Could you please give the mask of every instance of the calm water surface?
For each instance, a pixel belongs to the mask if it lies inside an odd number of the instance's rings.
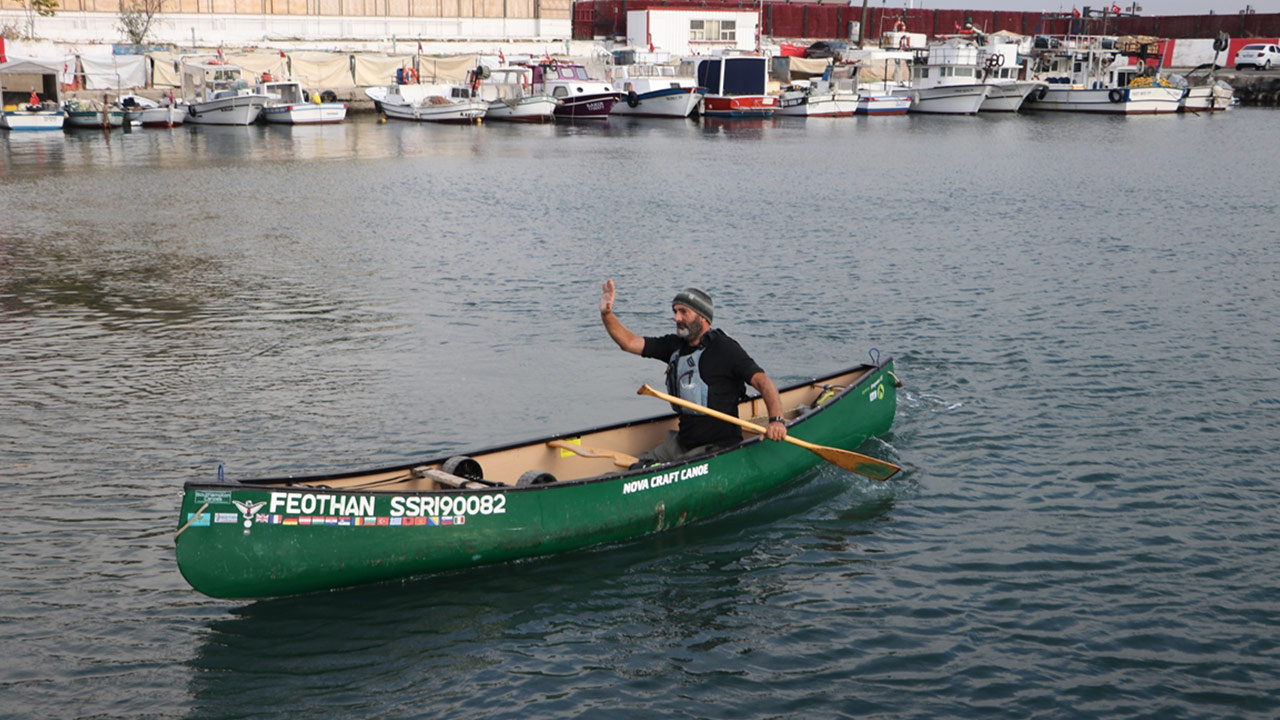
[[[1280,332],[1280,278],[1273,153],[1280,144],[1280,115],[1242,108],[1216,117],[916,117],[757,123],[614,122],[604,126],[455,128],[376,123],[364,116],[331,128],[189,128],[128,134],[0,135],[0,477],[7,497],[0,552],[0,715],[16,717],[674,717],[707,718],[1272,717],[1280,703]],[[193,478],[352,469],[563,432],[660,411],[634,388],[661,378],[662,365],[619,353],[598,324],[599,284],[610,275],[619,283],[619,314],[638,332],[666,333],[673,291],[697,283],[715,295],[717,320],[782,384],[862,362],[872,347],[896,358],[904,385],[894,431],[862,448],[907,469],[884,485],[829,469],[717,520],[619,546],[336,593],[252,603],[208,600],[185,585],[172,559],[181,482]]]

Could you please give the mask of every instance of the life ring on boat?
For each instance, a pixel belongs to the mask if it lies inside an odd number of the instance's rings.
[[[402,74],[403,84],[417,84],[419,79],[418,71],[412,68],[404,68]]]
[[[1108,97],[1111,103],[1118,103],[1122,102],[1124,95],[1123,91],[1117,88],[1109,90]]]
[[[906,26],[903,20],[899,19],[893,26],[893,32],[906,32]]]
[[[640,103],[638,94],[633,90],[627,92],[626,98],[626,102],[628,106],[632,108],[636,108]]]

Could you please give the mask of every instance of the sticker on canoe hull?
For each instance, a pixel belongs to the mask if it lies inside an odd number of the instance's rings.
[[[649,477],[628,481],[623,484],[622,491],[624,495],[641,492],[668,485],[680,481],[703,476],[709,474],[709,467],[707,463],[688,467]]]

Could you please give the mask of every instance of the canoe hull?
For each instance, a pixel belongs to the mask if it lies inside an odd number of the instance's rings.
[[[186,483],[175,550],[182,574],[195,589],[212,597],[243,598],[289,595],[363,584],[549,554],[661,532],[719,514],[786,483],[822,462],[815,454],[793,445],[754,439],[712,455],[638,471],[619,470],[591,478],[537,486],[425,492],[366,491],[245,483]],[[890,428],[897,403],[891,361],[870,370],[854,385],[792,426],[793,434],[810,442],[849,449]]]

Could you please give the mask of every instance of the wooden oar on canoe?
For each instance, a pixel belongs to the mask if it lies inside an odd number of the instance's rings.
[[[788,434],[784,440],[809,450],[829,462],[851,472],[882,481],[887,480],[901,470],[899,466],[868,456],[854,452],[832,447],[819,445],[795,438]],[[636,393],[653,396],[669,402],[739,426],[745,429],[761,434],[767,433],[767,428],[741,419],[656,390],[645,383]]]
[[[590,458],[611,458],[618,467],[629,467],[636,463],[638,459],[620,452],[608,450],[586,447],[561,440],[547,441],[547,445],[553,447],[568,451],[580,456]]]

